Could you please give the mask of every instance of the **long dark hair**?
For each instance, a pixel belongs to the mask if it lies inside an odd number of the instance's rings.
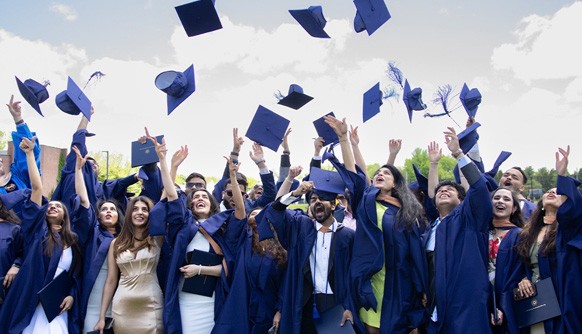
[[[20,224],[20,220],[18,216],[15,214],[13,210],[8,210],[4,205],[0,199],[0,221],[6,221],[15,224]]]
[[[58,231],[52,228],[51,224],[47,221],[46,221],[48,233],[47,241],[45,245],[44,254],[49,257],[52,256],[53,249],[57,244],[64,248],[65,246],[73,247],[73,250],[80,252],[80,250],[78,247],[78,237],[76,233],[72,231],[70,222],[70,218],[68,210],[64,203],[59,201],[53,201],[60,203],[63,211],[63,220],[60,226],[62,227]],[[58,239],[56,234],[60,237]]]
[[[287,252],[282,246],[279,240],[276,232],[274,228],[271,223],[267,219],[264,223],[268,224],[273,233],[274,237],[272,238],[266,239],[259,241],[258,229],[257,228],[256,216],[248,217],[248,224],[251,229],[252,233],[252,252],[256,254],[263,255],[271,256],[277,263],[280,268],[285,266],[287,263]],[[259,208],[255,208],[253,211],[257,210]]]
[[[423,207],[409,188],[402,173],[395,167],[389,164],[385,164],[378,169],[374,174],[375,176],[381,168],[385,168],[389,169],[394,179],[394,186],[391,195],[399,200],[401,206],[396,216],[396,226],[403,227],[408,231],[412,230],[413,225],[421,221],[424,223],[424,220],[418,219],[423,216]]]
[[[520,257],[524,263],[531,265],[530,256],[531,247],[537,242],[538,235],[545,224],[544,221],[545,212],[543,208],[543,200],[539,200],[537,206],[530,219],[524,227],[520,234],[517,246],[517,250]],[[540,245],[539,253],[544,256],[548,256],[555,253],[556,247],[556,238],[558,221],[552,224],[551,224]]]
[[[115,225],[116,235],[119,235],[120,232],[125,218],[120,205],[118,201],[114,199],[110,199],[104,200],[105,199],[100,199],[97,203],[98,212],[96,213],[98,218],[102,206],[107,203],[112,203],[115,207],[118,215],[118,219],[116,224]],[[100,221],[99,222],[100,226],[102,229],[106,229],[106,227],[102,225]]]
[[[131,250],[132,252],[136,252],[146,247],[149,249],[154,246],[154,242],[153,238],[149,236],[149,227],[150,223],[149,216],[145,226],[145,232],[146,238],[142,244],[135,248],[134,247],[135,242],[138,241],[135,236],[135,228],[132,221],[132,213],[137,202],[144,202],[148,208],[148,212],[150,212],[154,206],[152,200],[145,196],[138,196],[133,198],[132,198],[128,204],[126,212],[125,221],[117,238],[115,243],[114,256],[115,257],[127,250]]]
[[[194,218],[198,219],[201,217],[197,217],[194,212],[193,207],[192,200],[196,192],[205,192],[208,196],[210,202],[210,206],[209,217],[210,217],[220,212],[220,207],[217,200],[216,199],[212,194],[212,193],[205,189],[199,188],[201,189],[196,189],[188,193],[187,198],[187,206],[190,211],[191,209],[192,215],[193,213]]]
[[[508,190],[511,194],[513,206],[516,209],[511,214],[509,218],[510,223],[518,227],[522,228],[525,224],[525,222],[523,218],[519,200],[517,193],[510,188],[505,186],[501,186],[495,190],[491,194],[491,200],[499,190]]]

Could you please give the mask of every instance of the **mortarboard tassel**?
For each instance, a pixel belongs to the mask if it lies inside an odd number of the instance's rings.
[[[277,93],[274,93],[275,98],[278,100],[282,100],[285,96],[279,91],[275,92]]]
[[[397,93],[395,88],[391,86],[383,90],[382,100],[386,100],[393,97],[397,99],[398,101],[399,97],[399,94]]]
[[[404,76],[401,70],[397,67],[396,66],[394,62],[389,62],[388,64],[388,68],[386,71],[386,73],[389,79],[396,83],[403,89],[404,85]]]
[[[449,83],[448,85],[439,86],[437,91],[436,96],[432,101],[434,104],[438,104],[442,105],[444,112],[436,114],[425,113],[423,117],[438,117],[446,115],[450,117],[456,125],[460,127],[460,125],[454,120],[450,114],[451,111],[448,108],[448,102],[452,92],[452,87]]]
[[[315,301],[314,300],[313,307],[313,319],[319,319],[320,317],[320,316],[317,309]],[[314,297],[315,299],[315,294]]]
[[[88,80],[85,84],[83,88],[83,91],[91,81],[92,80],[95,78],[97,80],[101,79],[101,78],[106,75],[100,71],[96,71],[90,76]]]

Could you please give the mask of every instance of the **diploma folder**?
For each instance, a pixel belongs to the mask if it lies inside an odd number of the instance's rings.
[[[348,333],[355,333],[354,328],[353,330],[352,322],[346,321],[344,325],[340,327],[340,323],[343,315],[344,309],[341,304],[340,306],[339,304],[334,307],[320,313],[320,317],[318,319],[314,319],[314,323],[318,334],[325,334]]]
[[[546,320],[560,315],[561,313],[560,309],[551,278],[546,278],[535,283],[536,293],[534,296],[518,301],[514,301],[514,310],[517,316],[517,323],[519,328],[523,328]]]
[[[136,167],[160,161],[155,150],[155,145],[151,140],[147,139],[145,143],[142,143],[138,141],[131,142],[131,167]],[[155,136],[158,143],[162,142],[163,135],[159,136]]]
[[[219,277],[206,275],[198,275],[185,279],[183,284],[182,291],[210,297],[213,295]],[[222,264],[223,257],[214,253],[207,252],[199,250],[194,250],[188,254],[190,258],[188,264],[207,266],[213,266]]]
[[[70,295],[70,291],[72,284],[68,271],[66,270],[62,272],[38,292],[39,299],[49,323],[61,313],[61,308],[60,306],[66,296]]]

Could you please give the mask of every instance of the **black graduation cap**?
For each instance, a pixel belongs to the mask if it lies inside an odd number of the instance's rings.
[[[221,23],[214,5],[214,0],[200,0],[174,7],[184,28],[188,36],[190,37],[221,29],[222,27]]]
[[[291,84],[289,88],[288,95],[283,97],[279,100],[278,104],[286,106],[293,109],[297,110],[302,107],[314,98],[303,93],[303,88],[296,84]]]

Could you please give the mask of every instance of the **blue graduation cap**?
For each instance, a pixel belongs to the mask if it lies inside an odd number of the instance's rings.
[[[477,110],[482,98],[481,94],[477,88],[469,89],[465,82],[459,95],[460,100],[469,117],[474,118],[476,114]]]
[[[325,146],[336,143],[340,140],[337,135],[333,129],[324,121],[324,116],[321,117],[313,122],[314,126],[316,129],[318,136],[323,138]],[[333,112],[326,114],[325,116],[335,116]]]
[[[174,7],[184,28],[188,36],[190,37],[221,29],[222,26],[215,7],[213,0],[201,0]]]
[[[293,109],[297,110],[302,107],[314,98],[303,93],[303,88],[296,84],[291,84],[289,88],[288,95],[283,97],[279,100],[278,104],[286,106]]]
[[[492,169],[487,172],[486,173],[492,177],[495,177],[502,163],[506,161],[512,153],[507,151],[501,151],[492,168]]]
[[[317,194],[321,198],[325,200],[334,200],[338,194],[344,194],[345,190],[345,184],[339,173],[327,170],[324,170],[316,167],[312,167],[310,171],[309,177],[309,181],[312,181],[314,183],[314,187],[313,192]]]
[[[322,8],[321,6],[311,6],[307,9],[295,10],[289,10],[289,12],[296,20],[312,37],[323,38],[331,38],[324,30],[326,24],[326,20],[323,15]]]
[[[268,109],[260,105],[257,110],[245,135],[248,138],[276,152],[283,140],[286,131],[290,123],[290,121]]]
[[[380,106],[384,103],[382,102],[383,94],[381,90],[380,91],[380,86],[379,82],[363,94],[363,122],[365,122],[380,112]]]
[[[78,85],[69,77],[68,78],[67,89],[56,96],[55,101],[57,106],[64,112],[73,115],[77,115],[81,113],[90,121],[91,115],[91,102]]]
[[[156,87],[167,94],[167,101],[168,115],[195,91],[195,81],[193,64],[183,72],[173,71],[165,71],[157,75],[155,82]]]
[[[424,110],[427,106],[422,101],[422,89],[420,88],[410,89],[410,85],[406,79],[405,82],[403,92],[403,101],[407,109],[410,123],[412,119],[412,114],[413,110]]]
[[[368,35],[372,35],[375,31],[391,18],[390,14],[384,0],[353,0],[357,10],[354,20],[354,30],[358,33],[366,29]]]
[[[428,178],[424,175],[423,175],[415,164],[412,164],[414,172],[418,185],[419,189],[421,190],[426,194],[428,194]]]
[[[473,146],[478,142],[479,136],[476,129],[482,125],[478,122],[476,122],[461,132],[456,135],[459,141],[460,147],[466,155],[470,151]]]
[[[23,82],[17,77],[15,76],[19,91],[28,104],[32,106],[41,116],[44,116],[40,108],[39,104],[43,102],[48,99],[49,95],[46,85],[48,85],[48,83],[44,85],[39,83],[32,79],[28,79]]]

